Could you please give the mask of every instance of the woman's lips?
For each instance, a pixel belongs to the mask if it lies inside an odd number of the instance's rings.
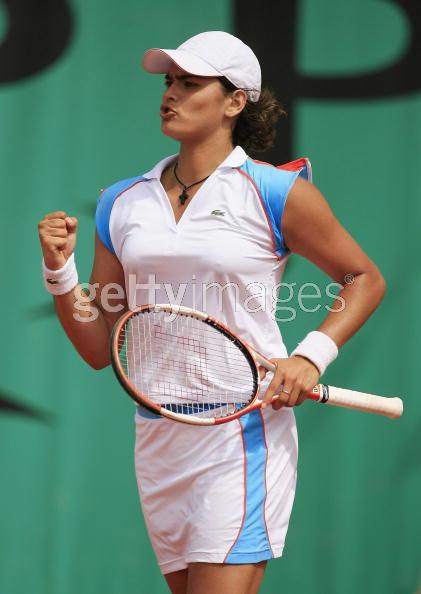
[[[169,119],[177,114],[173,111],[170,108],[163,106],[161,106],[160,111],[160,117],[163,119]]]

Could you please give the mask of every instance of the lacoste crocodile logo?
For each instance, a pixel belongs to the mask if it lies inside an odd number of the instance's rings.
[[[210,214],[212,215],[223,216],[225,215],[225,212],[221,210],[217,209],[213,210]]]

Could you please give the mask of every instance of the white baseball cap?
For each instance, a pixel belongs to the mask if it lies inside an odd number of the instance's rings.
[[[246,91],[249,99],[253,102],[258,101],[261,90],[261,69],[257,58],[251,48],[234,36],[226,32],[220,31],[207,31],[191,37],[176,49],[168,49],[152,48],[145,52],[142,61],[143,68],[150,73],[167,73],[173,63],[188,73],[199,76],[219,77],[224,76],[235,86]]]

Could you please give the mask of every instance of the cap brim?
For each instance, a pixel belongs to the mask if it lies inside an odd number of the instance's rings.
[[[153,48],[144,53],[141,64],[144,69],[151,73],[159,73],[166,74],[174,63],[183,70],[191,74],[198,76],[203,76],[216,77],[223,76],[216,69],[200,58],[192,54],[182,50],[176,50]]]

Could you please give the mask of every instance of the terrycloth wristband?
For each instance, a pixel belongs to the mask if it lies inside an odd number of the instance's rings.
[[[328,365],[335,360],[338,354],[338,348],[336,344],[329,336],[322,332],[318,331],[312,331],[299,343],[290,356],[298,355],[309,359],[318,369],[322,376]]]
[[[44,281],[44,285],[48,292],[53,295],[62,295],[71,291],[78,283],[78,275],[75,263],[74,253],[73,252],[62,268],[56,270],[52,270],[46,267],[44,259],[42,261],[42,268]]]

